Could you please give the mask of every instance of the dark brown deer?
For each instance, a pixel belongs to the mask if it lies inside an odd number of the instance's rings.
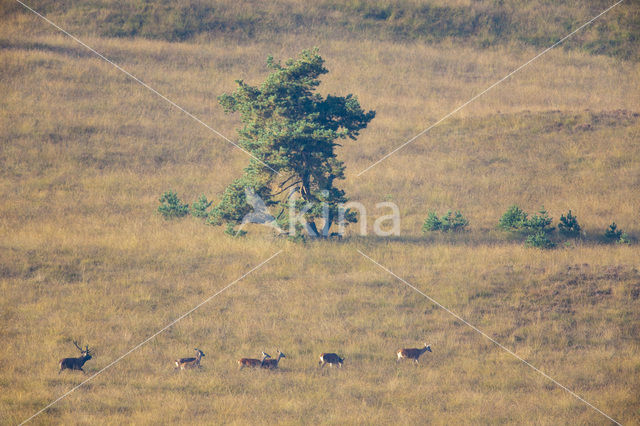
[[[240,370],[241,369],[245,367],[254,368],[256,368],[261,367],[267,358],[271,358],[272,357],[268,354],[262,351],[262,359],[242,358],[237,361]]]
[[[200,367],[201,358],[206,355],[199,349],[195,348],[196,353],[196,357],[184,358],[179,359],[175,361],[176,369],[184,370],[186,368],[191,368]]]
[[[343,359],[336,354],[334,353],[324,353],[320,354],[320,359],[319,364],[321,368],[324,367],[325,364],[329,364],[331,366],[336,365],[340,367],[344,366],[343,365]]]
[[[279,350],[277,350],[279,356],[275,359],[264,359],[261,365],[261,368],[272,369],[277,369],[278,367],[279,362],[281,358],[286,358],[285,354],[283,353]]]
[[[396,362],[398,362],[404,358],[409,359],[413,359],[416,364],[418,364],[418,360],[421,355],[426,352],[432,352],[431,347],[424,342],[425,347],[421,349],[415,348],[409,348],[401,349],[397,351],[397,358]]]
[[[89,349],[88,345],[86,345],[85,350],[81,348],[76,341],[72,341],[76,347],[81,353],[81,357],[75,358],[65,358],[59,361],[59,373],[66,369],[73,370],[77,370],[81,371],[86,374],[82,367],[88,360],[92,359],[92,355]]]

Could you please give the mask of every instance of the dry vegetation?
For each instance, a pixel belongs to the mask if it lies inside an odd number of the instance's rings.
[[[640,271],[638,245],[603,245],[597,237],[613,219],[637,240],[640,178],[638,62],[587,54],[579,49],[553,51],[411,145],[360,177],[356,173],[536,54],[535,47],[499,45],[480,50],[467,44],[353,40],[309,35],[238,41],[217,39],[177,43],[144,39],[117,39],[88,35],[83,40],[224,134],[233,138],[237,118],[225,116],[214,97],[233,88],[235,78],[256,83],[265,77],[265,56],[289,57],[306,47],[318,45],[330,71],[320,89],[325,93],[356,93],[364,107],[377,110],[377,117],[356,143],[346,143],[341,153],[348,167],[347,193],[377,215],[375,203],[393,199],[402,212],[402,238],[351,237],[339,242],[295,244],[273,238],[256,227],[245,239],[233,239],[193,219],[166,222],[155,214],[160,193],[173,188],[189,203],[202,193],[214,199],[245,165],[246,156],[31,14],[7,15],[0,31],[0,333],[0,423],[18,424],[86,378],[77,373],[57,374],[57,360],[74,355],[73,338],[89,344],[97,353],[84,369],[94,373],[276,252],[280,255],[35,419],[35,423],[404,423],[469,423],[602,424],[606,419],[362,257],[359,248],[623,424],[640,423]],[[530,250],[494,231],[499,215],[513,202],[532,212],[543,204],[555,219],[571,208],[586,231],[587,238],[551,251]],[[428,209],[460,209],[471,222],[471,231],[462,235],[422,236],[419,229]],[[237,371],[236,358],[275,352],[276,346],[287,354],[278,371]],[[395,364],[395,349],[421,345],[425,340],[432,345],[419,366]],[[175,357],[192,356],[194,346],[207,353],[200,370],[176,373],[171,366]],[[317,369],[317,354],[333,350],[346,358],[343,370]]]

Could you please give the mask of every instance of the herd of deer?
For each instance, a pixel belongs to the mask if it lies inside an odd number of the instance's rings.
[[[242,358],[237,361],[240,370],[245,367],[271,369],[277,369],[281,358],[286,358],[285,354],[278,349],[278,356],[274,359],[268,354],[263,351],[261,359],[249,358]],[[75,341],[72,342],[81,353],[81,357],[71,358],[64,358],[59,363],[59,373],[66,369],[84,371],[82,367],[88,360],[92,359],[92,355],[87,344],[84,349]],[[412,359],[417,364],[421,355],[426,352],[432,352],[430,346],[424,343],[424,348],[409,348],[401,349],[396,352],[397,362],[403,359]],[[200,350],[195,347],[196,357],[182,358],[175,360],[175,369],[180,369],[200,367],[201,358],[206,355]],[[335,353],[322,353],[319,357],[319,366],[322,367],[325,365],[342,367],[343,363],[343,359]]]

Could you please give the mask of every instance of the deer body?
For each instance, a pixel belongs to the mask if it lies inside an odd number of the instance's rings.
[[[275,359],[264,359],[261,365],[262,368],[270,369],[274,369],[278,368],[278,364],[281,358],[286,358],[285,354],[278,350],[278,357]]]
[[[430,346],[425,343],[425,347],[421,349],[417,348],[409,348],[401,349],[397,351],[397,358],[396,362],[398,362],[404,358],[409,359],[413,359],[416,364],[418,364],[418,360],[421,355],[426,352],[432,352]]]
[[[182,358],[175,361],[176,369],[184,370],[186,368],[191,368],[200,367],[201,358],[206,355],[199,349],[195,348],[196,354],[196,358]]]
[[[82,367],[86,362],[92,358],[88,345],[85,346],[85,349],[83,349],[78,345],[76,341],[72,341],[76,347],[81,353],[81,357],[73,358],[63,358],[59,363],[59,370],[58,374],[66,369],[73,370],[77,370],[81,371],[85,373]]]
[[[239,366],[239,370],[245,367],[253,368],[257,368],[262,366],[267,358],[271,358],[270,355],[269,355],[264,352],[262,352],[262,359],[244,358],[239,359],[237,362]]]
[[[343,363],[343,359],[336,354],[334,353],[324,353],[320,354],[320,359],[319,364],[321,368],[324,367],[325,364],[329,364],[331,366],[336,365],[340,367],[342,367]]]

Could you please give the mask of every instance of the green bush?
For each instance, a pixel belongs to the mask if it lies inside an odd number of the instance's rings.
[[[581,228],[575,216],[573,216],[570,209],[566,216],[561,214],[560,220],[558,226],[559,233],[565,237],[572,238],[578,237],[580,234]]]
[[[525,226],[528,219],[528,215],[516,205],[512,205],[502,216],[499,221],[498,228],[507,231],[518,231],[522,230]]]
[[[165,219],[170,219],[182,217],[189,213],[189,204],[182,204],[176,193],[170,190],[170,191],[163,193],[159,200],[161,204],[157,210]]]
[[[238,230],[236,231],[233,224],[229,223],[228,222],[225,230],[224,233],[233,237],[241,237],[246,236],[247,232],[243,230]]]
[[[622,230],[618,228],[616,223],[614,221],[608,228],[605,232],[604,237],[611,242],[615,242],[621,244],[630,244],[630,238],[627,233],[623,232]]]
[[[442,222],[434,211],[429,211],[428,216],[425,221],[422,227],[423,233],[429,231],[436,231],[441,230]]]
[[[555,247],[555,243],[550,240],[546,232],[541,230],[527,236],[524,244],[528,247],[532,247],[544,249],[549,249]]]
[[[551,227],[552,219],[548,214],[546,210],[542,207],[540,211],[536,214],[532,215],[529,219],[525,221],[524,225],[527,235],[531,235],[540,233],[549,234],[556,228],[552,226]]]
[[[422,229],[423,233],[430,231],[455,232],[464,230],[468,226],[469,222],[458,210],[454,213],[450,210],[444,215],[440,219],[434,211],[430,211],[427,218],[424,223]]]
[[[504,213],[499,222],[498,227],[506,231],[520,234],[526,236],[525,245],[529,247],[544,248],[552,248],[556,245],[549,237],[555,228],[551,226],[552,220],[543,206],[538,213],[530,216],[516,205],[513,205]]]
[[[191,215],[198,218],[208,218],[210,213],[206,210],[212,205],[212,202],[207,200],[206,196],[203,193],[198,200],[192,204],[191,209]]]

